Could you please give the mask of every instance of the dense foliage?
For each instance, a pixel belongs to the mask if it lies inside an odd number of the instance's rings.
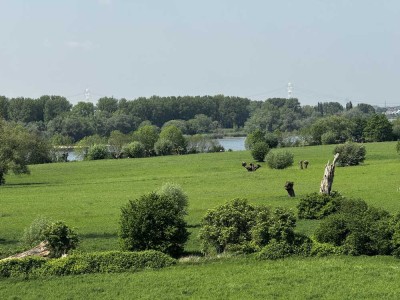
[[[138,252],[120,252],[116,251],[102,252],[96,252],[81,254],[74,254],[64,258],[47,260],[42,258],[35,258],[11,259],[0,262],[0,277],[35,277],[75,275],[83,274],[100,273],[134,272],[145,269],[157,269],[173,265],[177,262],[167,254],[152,250]]]
[[[267,154],[266,158],[266,162],[269,167],[273,169],[284,169],[288,167],[293,165],[294,161],[294,156],[291,152],[287,151],[283,151],[275,152],[272,151]]]
[[[209,210],[202,220],[199,236],[202,242],[202,251],[205,253],[220,253],[226,251],[253,252],[259,250],[273,240],[281,242],[293,243],[295,236],[294,232],[295,222],[295,218],[291,212],[282,208],[271,208],[264,206],[255,207],[251,205],[244,199],[234,199],[234,200],[218,207],[214,209]]]
[[[120,243],[123,250],[133,251],[150,250],[157,250],[168,254],[175,257],[179,256],[183,252],[185,244],[188,238],[189,234],[186,228],[186,222],[184,219],[186,212],[187,201],[184,194],[176,191],[176,188],[170,187],[158,193],[152,193],[144,195],[139,198],[134,200],[130,200],[128,204],[121,208],[120,226],[119,231]]]
[[[45,239],[47,247],[50,251],[50,257],[60,257],[65,254],[66,254],[71,250],[76,248],[79,242],[79,238],[75,231],[68,227],[67,225],[60,221],[56,221],[58,222],[51,223],[46,227],[43,233],[44,241]]]
[[[337,165],[342,166],[353,166],[358,165],[364,161],[365,160],[366,150],[364,145],[353,143],[347,143],[340,145],[336,146],[333,152],[334,154],[339,152],[339,156],[337,160]]]
[[[270,149],[267,143],[263,142],[256,142],[252,147],[251,154],[253,158],[254,159],[258,162],[263,162],[266,156]]]

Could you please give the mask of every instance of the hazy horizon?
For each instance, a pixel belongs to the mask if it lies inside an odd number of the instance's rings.
[[[400,75],[400,2],[392,0],[376,1],[325,1],[319,0],[291,1],[231,0],[209,1],[160,0],[140,1],[108,0],[66,1],[39,0],[35,1],[12,0],[0,0],[1,18],[0,35],[2,39],[0,46],[0,94],[9,98],[20,97],[38,98],[42,95],[58,95],[66,97],[73,104],[85,100],[85,89],[89,88],[92,103],[105,96],[132,100],[139,97],[162,96],[197,96],[222,94],[260,100],[275,97],[287,98],[287,85],[290,81],[293,86],[292,96],[298,99],[302,105],[314,105],[318,102],[337,101],[343,105],[350,100],[355,105],[362,102],[383,107],[400,105],[400,99],[396,90]]]

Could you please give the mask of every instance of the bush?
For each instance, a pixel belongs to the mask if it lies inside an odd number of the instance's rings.
[[[392,239],[394,236],[393,226],[391,226],[391,217],[389,213],[381,209],[370,207],[367,210],[358,212],[353,211],[350,213],[341,212],[328,217],[321,222],[316,230],[315,235],[318,242],[324,243],[328,243],[335,246],[341,246],[344,254],[357,255],[386,255],[392,253],[394,247]]]
[[[332,131],[329,131],[321,135],[321,143],[324,145],[333,144],[337,143],[338,139],[339,139],[337,133],[336,133]]]
[[[152,193],[141,196],[139,199],[131,200],[128,204],[121,208],[121,212],[119,234],[121,246],[123,250],[134,251],[149,250],[151,249],[160,251],[176,257],[183,253],[184,247],[189,235],[186,228],[186,223],[183,216],[185,207],[178,205],[176,200],[163,194]]]
[[[315,193],[307,194],[305,197],[301,198],[297,206],[299,219],[321,219],[339,210],[340,200],[344,198],[337,192],[332,191],[330,195],[325,194]]]
[[[251,152],[252,157],[258,162],[263,162],[265,158],[265,157],[269,151],[270,150],[267,143],[263,142],[258,142],[253,145]]]
[[[175,202],[177,209],[181,214],[185,215],[187,214],[188,198],[187,194],[186,194],[178,184],[170,183],[166,183],[156,192],[159,196],[168,198]]]
[[[285,152],[272,153],[274,152],[269,152],[266,158],[266,161],[269,167],[273,169],[283,169],[293,165],[294,159],[294,155],[287,151],[283,151]]]
[[[358,165],[364,161],[365,159],[366,151],[365,146],[354,143],[347,143],[340,145],[336,146],[333,153],[339,153],[339,158],[338,156],[337,162],[338,166],[353,166]]]
[[[310,254],[312,256],[323,257],[333,255],[340,255],[344,254],[343,249],[343,247],[338,247],[328,243],[321,243],[314,241],[312,245],[312,248]]]
[[[124,146],[122,151],[123,151],[125,157],[132,158],[140,158],[145,157],[145,148],[143,144],[137,141],[136,141],[129,143],[130,144]]]
[[[48,219],[44,217],[38,217],[32,222],[30,226],[24,229],[24,231],[23,235],[21,239],[22,244],[27,247],[32,247],[40,243],[45,240],[44,232],[48,227],[51,223],[52,222]]]
[[[272,240],[271,242],[264,247],[263,247],[261,251],[257,253],[256,258],[261,259],[268,259],[272,260],[281,259],[285,257],[290,256],[292,253],[292,247],[287,242],[283,241],[279,242],[275,240]]]
[[[106,145],[102,145],[96,144],[89,148],[86,158],[88,160],[97,160],[106,159],[110,157],[110,155]]]
[[[0,261],[0,277],[22,277],[27,278],[35,269],[39,269],[41,267],[45,264],[47,260],[43,258],[31,257],[25,257],[27,258],[9,259]]]
[[[292,213],[285,209],[279,208],[271,209],[265,206],[255,207],[247,203],[246,199],[234,199],[234,200],[216,208],[208,211],[202,220],[202,225],[199,233],[199,237],[202,243],[202,251],[205,253],[220,253],[226,251],[253,252],[258,250],[265,246],[273,239],[279,241],[293,242],[294,236],[295,219]]]
[[[167,255],[158,251],[148,250],[149,251],[135,252],[121,252],[117,251],[103,252],[97,252],[81,254],[74,254],[64,258],[51,260],[42,266],[42,268],[35,270],[35,274],[41,276],[47,276],[56,275],[60,276],[67,275],[72,275],[96,273],[113,273],[131,271],[137,271],[148,268],[152,269],[156,269],[170,266],[176,263],[174,259]]]
[[[154,146],[154,148],[156,155],[162,156],[167,155],[171,155],[173,151],[174,146],[172,142],[170,140],[163,138],[159,138],[161,139],[158,139]]]
[[[50,251],[50,257],[59,257],[64,254],[68,253],[68,251],[77,247],[79,239],[76,233],[61,221],[59,221],[51,224],[45,229],[44,233],[44,237],[47,242],[47,246]]]

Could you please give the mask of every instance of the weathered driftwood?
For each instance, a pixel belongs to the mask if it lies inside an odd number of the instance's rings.
[[[41,242],[40,244],[33,248],[24,252],[13,255],[8,257],[2,260],[14,259],[18,258],[22,258],[30,256],[47,257],[49,256],[50,252],[48,248],[47,247],[47,243],[45,242]]]
[[[334,178],[335,164],[339,156],[339,153],[336,153],[333,160],[332,164],[329,163],[329,160],[325,168],[324,175],[320,185],[320,193],[330,195],[331,190]]]
[[[288,181],[286,181],[285,186],[284,186],[290,197],[295,197],[295,193],[293,187],[294,186],[294,182]]]

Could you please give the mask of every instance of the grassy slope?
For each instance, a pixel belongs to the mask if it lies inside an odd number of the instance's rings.
[[[285,170],[270,170],[265,165],[255,173],[250,173],[240,166],[241,161],[251,161],[251,155],[248,151],[139,159],[132,159],[40,165],[31,166],[31,176],[7,176],[7,185],[0,188],[0,252],[16,249],[24,228],[29,225],[36,216],[43,215],[57,220],[62,219],[69,225],[75,227],[82,237],[81,251],[118,249],[116,234],[120,209],[129,199],[134,198],[158,188],[165,182],[174,182],[180,184],[189,196],[189,212],[188,221],[192,228],[193,233],[187,247],[188,251],[198,251],[197,226],[201,218],[207,210],[235,197],[243,197],[254,203],[294,208],[302,195],[318,190],[324,167],[327,161],[332,159],[333,146],[321,146],[289,149],[295,154],[295,162],[306,159],[310,161],[309,169],[300,171],[297,165]],[[368,158],[363,166],[337,169],[333,187],[344,195],[365,199],[370,204],[385,208],[392,212],[400,211],[398,168],[398,156],[395,151],[395,143],[366,144]],[[297,198],[293,199],[288,198],[283,187],[286,180],[294,181]],[[316,223],[301,221],[298,225],[300,231],[311,233]],[[157,276],[158,272],[143,272],[143,285],[149,284],[145,276]],[[374,258],[369,258],[361,262],[361,268],[365,268],[364,263],[374,267]],[[221,272],[228,271],[231,263],[221,264]],[[239,271],[238,276],[246,277],[250,270]],[[381,277],[380,266],[371,268]],[[217,272],[214,267],[204,266],[211,273]],[[79,285],[80,279],[67,279]],[[51,284],[57,284],[59,279],[53,279]],[[349,258],[350,261],[358,261],[360,258]],[[185,272],[178,267],[176,272]],[[212,289],[206,282],[206,289]],[[15,283],[24,285],[29,283]]]

